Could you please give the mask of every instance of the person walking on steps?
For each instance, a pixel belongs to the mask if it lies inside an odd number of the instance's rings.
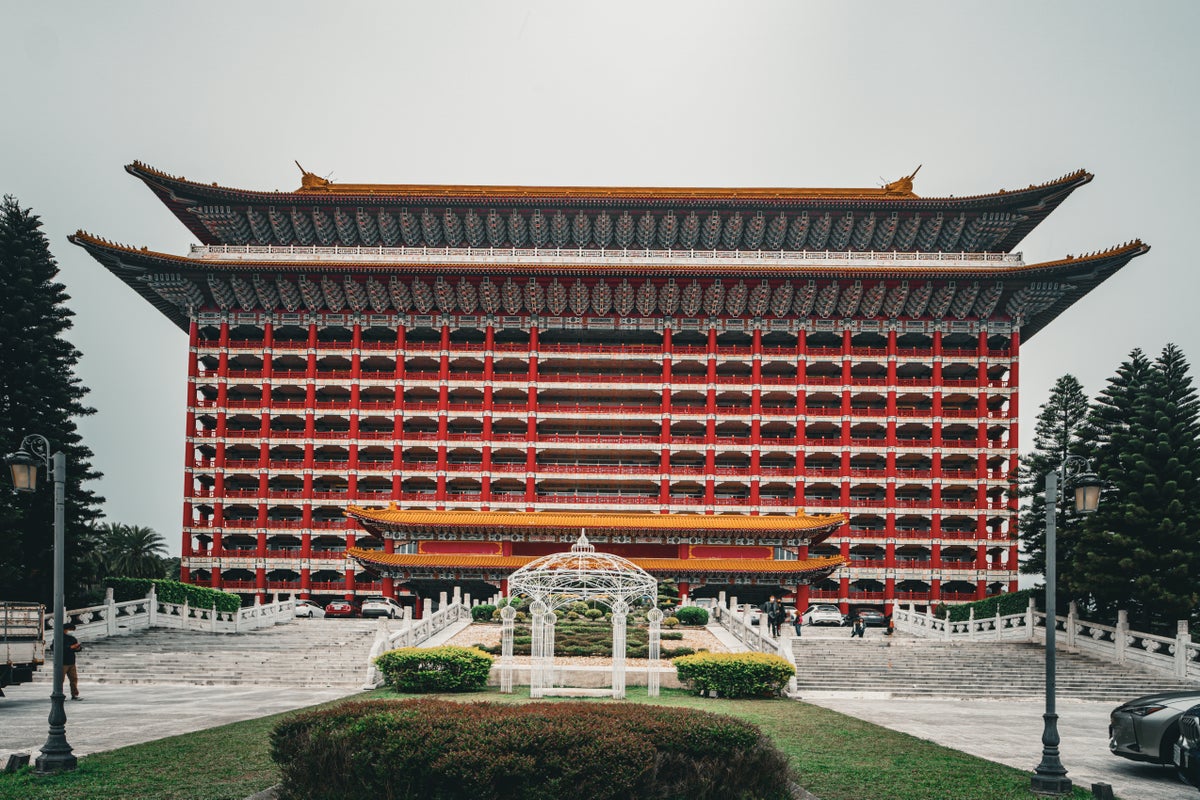
[[[82,700],[79,690],[76,657],[77,652],[82,649],[82,645],[73,634],[75,628],[74,624],[68,623],[63,626],[63,647],[62,660],[64,677],[69,681],[71,700]]]
[[[798,639],[802,634],[802,626],[803,624],[801,611],[798,606],[793,610],[792,622],[794,630],[794,634]]]

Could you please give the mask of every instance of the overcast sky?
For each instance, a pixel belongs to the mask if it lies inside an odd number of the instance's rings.
[[[1055,378],[1072,371],[1093,395],[1135,346],[1155,356],[1168,341],[1180,345],[1193,364],[1200,353],[1195,235],[1198,170],[1198,2],[1055,2],[607,2],[276,3],[11,3],[4,5],[0,65],[0,188],[42,216],[76,315],[70,339],[84,354],[78,371],[98,412],[81,426],[99,469],[108,520],[154,527],[180,552],[187,336],[64,237],[79,228],[120,242],[183,255],[194,238],[142,184],[122,170],[133,159],[190,179],[256,190],[292,190],[300,185],[294,158],[313,172],[346,182],[724,186],[876,186],[923,166],[914,190],[924,196],[970,195],[1023,187],[1085,168],[1096,175],[1019,246],[1029,262],[1091,252],[1140,237],[1154,247],[1022,347],[1022,449],[1029,448],[1034,418]]]

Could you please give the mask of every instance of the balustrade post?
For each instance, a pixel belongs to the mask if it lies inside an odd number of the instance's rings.
[[[1026,614],[1026,620],[1027,638],[1029,642],[1035,641],[1036,617],[1036,605],[1034,597],[1029,596]]]
[[[154,627],[157,621],[157,598],[155,585],[151,584],[147,597],[148,608],[147,627],[151,628]]]
[[[1068,607],[1068,613],[1066,623],[1066,644],[1068,651],[1074,651],[1076,646],[1076,634],[1078,619],[1078,610],[1076,601],[1070,601]]]
[[[950,619],[951,613],[949,607],[947,607],[945,613],[943,631],[943,638],[950,639],[951,635],[951,628],[952,624]]]
[[[471,595],[469,593],[465,593],[463,596],[462,604],[469,609],[474,607],[475,603],[473,603]]]
[[[117,610],[112,587],[106,588],[104,603],[106,607],[106,628],[108,636],[115,636],[118,630],[117,617]]]
[[[457,585],[453,587],[452,602],[456,604],[460,603],[462,598],[462,592],[460,586]]]
[[[215,598],[214,597],[210,611],[210,626],[211,632],[216,633],[218,630],[218,620],[220,612],[217,607]]]
[[[719,592],[718,599],[718,605],[724,606],[726,603],[726,592],[723,590]]]
[[[448,596],[446,591],[440,591],[438,601],[438,606],[439,610],[445,608],[447,604]]]
[[[1126,664],[1126,652],[1128,644],[1127,642],[1129,629],[1128,618],[1128,612],[1125,610],[1119,610],[1115,634],[1114,633],[1115,656],[1116,663],[1121,664]]]
[[[1175,676],[1184,680],[1187,676],[1187,666],[1188,646],[1191,641],[1189,631],[1189,625],[1187,620],[1178,620],[1174,659],[1175,663]]]
[[[973,606],[969,608],[968,625],[968,640],[973,641],[976,639],[975,610]]]
[[[1002,631],[1003,625],[998,602],[995,617],[995,639],[998,640],[1002,639]]]
[[[432,615],[432,605],[433,603],[432,598],[423,598],[422,605],[422,617],[426,619]],[[444,591],[442,594],[443,600],[445,596]]]
[[[187,630],[190,617],[190,604],[188,599],[185,595],[180,625],[180,629]]]

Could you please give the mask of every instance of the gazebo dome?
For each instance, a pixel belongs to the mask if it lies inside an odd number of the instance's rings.
[[[654,598],[657,594],[657,582],[652,576],[630,561],[617,555],[598,552],[582,531],[579,538],[568,552],[556,553],[536,559],[513,573],[509,580],[509,591],[511,595],[524,594],[545,603],[550,611],[577,601],[600,600],[610,605],[621,599],[627,603],[642,597]]]

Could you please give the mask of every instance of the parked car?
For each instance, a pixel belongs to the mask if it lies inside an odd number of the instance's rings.
[[[1180,719],[1183,713],[1200,702],[1200,689],[1151,694],[1126,702],[1111,712],[1109,731],[1110,736],[1109,749],[1112,754],[1133,760],[1170,765],[1173,763],[1173,747],[1180,735]]]
[[[1172,754],[1174,763],[1179,773],[1180,778],[1194,787],[1200,789],[1200,704],[1192,707],[1181,716],[1179,721],[1180,739],[1174,746]]]
[[[363,601],[361,608],[361,614],[364,618],[371,617],[380,617],[399,618],[403,612],[403,607],[393,599],[385,596],[368,596]]]
[[[748,604],[739,604],[736,610],[737,616],[744,616],[747,611],[749,611],[749,620],[751,625],[759,625],[762,617],[762,612],[758,607]]]
[[[845,626],[846,618],[835,604],[817,604],[809,607],[802,615],[802,623],[808,625],[830,625]]]
[[[882,627],[886,626],[886,618],[884,614],[876,609],[868,608],[858,608],[855,612],[865,625],[869,627]]]
[[[354,601],[340,600],[334,600],[326,605],[324,610],[327,617],[352,617],[359,616],[360,611],[358,603]]]
[[[326,609],[309,599],[301,599],[296,601],[295,606],[295,616],[306,618],[324,618]]]

